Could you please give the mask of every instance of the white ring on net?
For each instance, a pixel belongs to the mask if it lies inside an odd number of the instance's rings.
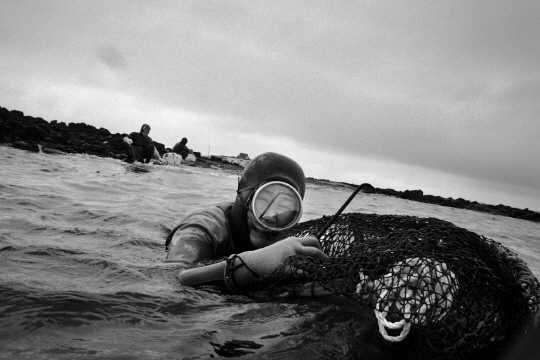
[[[400,322],[390,322],[386,320],[385,315],[386,317],[386,312],[381,312],[375,309],[374,311],[377,318],[379,327],[379,331],[385,340],[393,342],[399,342],[406,338],[410,330],[411,324],[410,322],[406,322],[403,318]],[[400,335],[396,336],[391,336],[387,334],[386,328],[392,329],[394,330],[398,329],[402,329]]]

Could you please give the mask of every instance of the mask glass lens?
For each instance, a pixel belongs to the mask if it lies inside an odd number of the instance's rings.
[[[291,185],[281,182],[270,182],[259,187],[253,196],[251,205],[251,209],[257,222],[266,229],[275,230],[283,230],[291,227],[297,223],[300,219],[302,214],[302,200],[298,192]]]

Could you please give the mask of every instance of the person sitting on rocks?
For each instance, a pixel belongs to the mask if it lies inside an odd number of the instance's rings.
[[[152,139],[148,135],[151,129],[149,125],[143,124],[141,128],[140,132],[133,132],[127,136],[122,139],[129,145],[127,150],[130,162],[136,161],[140,161],[144,163],[149,163],[153,159],[158,160],[161,164],[161,158],[157,150],[154,145]]]
[[[181,155],[183,160],[185,160],[188,155],[189,154],[193,152],[193,151],[186,146],[187,142],[188,142],[187,138],[184,137],[180,142],[174,145],[173,149],[172,149],[174,153]]]

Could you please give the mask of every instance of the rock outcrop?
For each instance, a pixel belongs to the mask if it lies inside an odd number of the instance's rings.
[[[103,157],[109,157],[123,160],[127,158],[127,145],[122,139],[128,134],[124,133],[111,134],[107,129],[99,128],[83,123],[66,123],[55,120],[47,121],[40,117],[34,117],[26,115],[20,110],[10,110],[0,107],[0,143],[7,143],[16,148],[31,151],[39,151],[40,145],[43,152],[58,153],[85,153]],[[166,151],[164,145],[154,141],[157,150],[162,156]]]
[[[47,121],[40,117],[29,116],[18,110],[9,110],[0,106],[0,142],[19,149],[37,152],[41,151],[52,154],[73,153],[85,153],[102,157],[109,157],[123,160],[127,159],[127,144],[122,140],[128,134],[122,133],[111,134],[107,129],[99,128],[83,123],[66,123],[55,120]],[[390,189],[375,188],[377,193],[415,201],[494,214],[533,221],[540,222],[540,213],[535,212],[528,209],[523,210],[500,204],[495,206],[472,202],[461,198],[455,199],[423,194],[423,190],[407,190],[403,192]],[[220,169],[240,174],[243,168],[234,164],[226,164],[220,159],[206,159],[200,158],[200,153],[194,152],[198,160],[196,166]],[[308,182],[332,186],[357,187],[358,185],[347,183],[338,183],[327,180],[308,178]],[[162,156],[171,149],[166,149],[163,144],[154,141],[157,150]]]

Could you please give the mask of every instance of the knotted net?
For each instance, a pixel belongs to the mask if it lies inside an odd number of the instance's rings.
[[[256,280],[250,285],[250,292],[263,292],[271,296],[306,293],[316,296],[321,293],[342,295],[374,309],[382,336],[390,342],[403,342],[404,358],[449,359],[492,358],[533,318],[539,307],[540,289],[538,281],[523,261],[499,243],[439,219],[402,216],[352,213],[340,215],[320,238],[322,249],[331,258],[321,259],[299,256],[290,257],[272,273]],[[328,222],[329,216],[302,223],[283,234],[282,238],[290,236],[314,236]]]

